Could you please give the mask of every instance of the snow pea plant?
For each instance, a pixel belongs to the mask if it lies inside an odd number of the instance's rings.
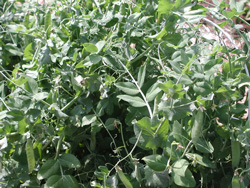
[[[249,75],[250,33],[242,29],[250,26],[243,16],[247,14],[246,1],[230,0],[228,4],[224,1],[214,0],[212,2],[184,0],[131,0],[127,1],[107,0],[64,0],[60,1],[10,0],[0,1],[0,153],[0,187],[24,187],[65,188],[96,187],[111,188],[124,187],[128,188],[139,187],[204,187],[208,188],[218,186],[222,188],[246,187],[250,186],[249,155],[250,142],[249,99]],[[207,28],[212,29],[214,37],[208,38]]]

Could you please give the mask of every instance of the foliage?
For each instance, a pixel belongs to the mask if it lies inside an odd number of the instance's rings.
[[[250,80],[248,71],[249,65],[250,34],[239,30],[239,24],[234,23],[234,17],[245,21],[240,17],[244,12],[244,0],[240,5],[234,0],[229,2],[213,0],[214,6],[204,7],[200,2],[188,0],[152,0],[118,1],[112,0],[102,1],[78,0],[46,2],[44,1],[1,1],[0,18],[0,67],[1,71],[0,86],[0,128],[0,182],[2,187],[77,187],[212,187],[216,184],[223,188],[250,186],[249,170],[250,122],[243,117],[248,106],[248,100],[243,100],[246,96],[245,89],[249,84]],[[212,24],[218,33],[226,33],[224,27],[232,27],[246,44],[243,49],[227,46],[222,42],[202,37],[200,28],[206,23]],[[207,19],[207,14],[217,19],[216,23]],[[230,34],[225,36],[230,39]]]

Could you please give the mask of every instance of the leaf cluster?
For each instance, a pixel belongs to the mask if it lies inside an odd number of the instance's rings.
[[[67,187],[128,187],[211,187],[215,185],[222,187],[250,186],[249,169],[250,125],[245,116],[249,107],[246,88],[250,85],[249,64],[250,34],[239,30],[239,25],[234,23],[234,18],[241,19],[246,1],[238,2],[231,0],[229,4],[215,0],[208,8],[198,1],[184,0],[138,0],[132,1],[98,0],[28,1],[15,1],[0,1],[0,97],[0,182],[3,187],[52,187],[56,188]],[[227,46],[221,41],[206,38],[201,32],[205,23],[212,24],[219,37],[221,33],[230,39],[224,28],[229,27],[238,32],[245,45],[243,49]],[[218,20],[218,23],[207,19],[208,15]]]

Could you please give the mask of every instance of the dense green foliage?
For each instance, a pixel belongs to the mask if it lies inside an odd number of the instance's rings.
[[[212,5],[205,7],[199,1],[183,0],[142,0],[126,1],[106,0],[94,1],[88,0],[38,1],[30,1],[0,0],[0,160],[0,187],[46,187],[63,188],[94,187],[114,188],[119,187],[133,188],[142,187],[200,187],[211,188],[246,187],[250,186],[250,165],[249,158],[250,136],[250,121],[243,117],[248,109],[248,100],[242,100],[246,97],[246,89],[250,82],[249,71],[250,34],[239,30],[242,22],[249,24],[240,17],[244,13],[244,1],[238,2],[230,0],[228,4],[214,0]],[[231,35],[219,35],[227,33],[223,28],[230,28],[236,32],[245,43],[244,49],[238,49],[236,45],[225,45],[224,39],[231,41]],[[208,39],[200,32],[204,24],[210,24],[221,40]]]

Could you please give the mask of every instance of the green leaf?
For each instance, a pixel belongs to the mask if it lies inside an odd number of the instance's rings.
[[[188,169],[186,169],[184,176],[181,176],[173,172],[172,175],[174,182],[176,185],[184,187],[195,187],[196,183],[194,178],[190,170]]]
[[[10,118],[14,121],[21,121],[24,117],[24,112],[20,110],[11,110],[7,112],[7,116]]]
[[[142,160],[146,161],[145,162],[152,170],[157,171],[164,171],[166,168],[168,160],[165,156],[160,155],[156,154],[152,155],[151,155],[143,157]]]
[[[188,102],[186,99],[182,99],[180,100],[174,100],[172,106],[171,105],[170,101],[164,101],[160,102],[159,106],[159,110],[165,112],[167,119],[171,121],[175,120],[179,120],[187,116],[189,112],[195,111],[196,107],[193,103]]]
[[[213,153],[214,149],[211,143],[210,142],[205,140],[206,139],[200,138],[199,139],[196,145],[195,146],[197,150],[203,153]]]
[[[178,121],[175,120],[173,124],[173,131],[172,132],[173,136],[177,142],[181,141],[183,139],[182,135],[182,131],[183,129],[181,125]]]
[[[134,107],[142,107],[146,106],[146,103],[139,97],[132,97],[128,95],[119,95],[116,97],[127,102]]]
[[[137,78],[138,84],[140,88],[143,86],[146,74],[146,65],[142,66],[141,66],[139,70],[139,72]]]
[[[158,20],[162,14],[164,14],[168,15],[172,9],[173,8],[173,4],[171,0],[159,0],[158,7]]]
[[[94,44],[90,43],[84,43],[83,46],[87,52],[94,53],[98,52],[98,49]]]
[[[48,93],[46,92],[42,92],[38,93],[37,92],[34,96],[33,94],[33,98],[38,101],[42,100],[48,97]]]
[[[87,115],[82,118],[82,122],[81,126],[89,125],[90,124],[96,121],[97,119],[96,115],[94,114],[90,114],[92,115]]]
[[[5,137],[1,139],[0,140],[0,150],[1,150],[7,147],[8,145],[7,138]]]
[[[89,57],[89,61],[93,64],[99,63],[102,59],[102,57],[100,55],[96,54],[91,54],[87,57]]]
[[[15,44],[11,44],[9,43],[4,46],[4,47],[11,55],[12,56],[23,56],[23,51],[22,53],[21,49],[19,49]]]
[[[45,186],[45,188],[70,188],[68,187],[73,188],[77,188],[79,187],[78,184],[77,180],[72,176],[70,175],[64,175],[60,176],[58,175],[54,175],[50,177],[49,178],[46,183]]]
[[[210,161],[210,160],[205,157],[202,156],[198,154],[191,153],[187,153],[186,155],[188,159],[193,160],[194,163],[197,163],[203,166],[210,168],[214,168],[214,169],[216,168],[215,164]]]
[[[7,112],[9,111],[5,110],[3,111],[1,111],[0,114],[0,120],[4,119],[7,115]]]
[[[14,83],[19,86],[25,84],[28,80],[28,78],[23,76],[19,77],[16,81],[15,79]]]
[[[98,63],[102,60],[102,57],[100,55],[96,54],[90,54],[90,55],[86,57],[83,61],[79,62],[75,67],[75,68],[79,68],[88,67]]]
[[[63,154],[59,159],[60,164],[65,167],[70,168],[80,168],[81,166],[81,164],[79,160],[72,154]]]
[[[183,159],[181,159],[177,161],[173,164],[172,171],[172,176],[175,184],[179,186],[188,187],[194,187],[196,184],[195,180],[190,170],[187,168],[189,164],[187,160]]]
[[[58,104],[52,103],[54,104],[50,105],[49,110],[51,110],[53,114],[54,112],[56,116],[60,118],[67,118],[68,116],[68,115],[61,111],[61,109],[56,105]]]
[[[108,55],[104,57],[103,56],[103,60],[104,64],[106,64],[111,67],[117,69],[123,69],[121,65],[119,65],[121,64],[117,62],[112,56]]]
[[[175,3],[174,8],[175,6],[175,9],[180,11],[180,9],[181,9],[189,5],[190,5],[191,1],[192,0],[176,0]]]
[[[177,175],[181,176],[185,176],[185,171],[186,171],[189,164],[187,160],[183,159],[181,159],[179,160],[174,163],[172,169],[174,174],[175,173]]]
[[[52,175],[56,175],[58,173],[59,169],[60,166],[58,161],[54,160],[49,160],[45,162],[39,170],[37,176],[38,180],[46,179],[52,176]]]
[[[32,94],[36,94],[38,91],[38,85],[36,81],[32,78],[29,78],[27,82],[25,84],[25,89]]]
[[[27,126],[28,124],[26,122],[26,118],[23,118],[22,120],[18,122],[18,133],[20,134],[24,134]]]
[[[42,52],[39,54],[41,54],[39,59],[39,63],[40,65],[49,64],[51,61],[51,56],[50,52],[51,52],[47,44],[46,46],[45,46],[42,48]]]
[[[151,135],[149,136],[153,135],[153,131],[151,129],[151,121],[149,117],[144,117],[138,121],[137,121],[136,125],[137,123],[138,127],[144,131],[144,134]]]
[[[161,90],[158,86],[158,83],[157,82],[155,83],[147,90],[146,94],[146,98],[148,102],[150,102],[155,99],[155,98],[157,95]]]
[[[117,83],[114,85],[124,92],[129,95],[135,95],[139,93],[139,91],[136,86],[136,85],[130,82],[121,82]]]
[[[56,188],[61,188],[63,185],[62,179],[60,175],[54,175],[50,177],[49,178],[47,181],[45,185],[45,188],[53,188],[51,187]]]
[[[60,23],[60,28],[63,33],[68,36],[71,36],[71,34],[68,28],[62,23]]]
[[[164,144],[168,136],[168,134],[166,134],[168,131],[168,120],[166,121],[160,120],[156,117],[151,120],[149,117],[145,117],[137,121],[137,122],[134,126],[134,131],[137,136],[142,129],[142,133],[141,138],[139,141],[139,142],[143,148],[144,147],[148,149],[156,149]]]
[[[16,24],[10,25],[12,24],[7,24],[6,27],[7,31],[11,33],[20,32],[25,32],[26,30],[25,26],[21,24]]]
[[[169,122],[166,118],[165,120],[162,120],[161,122],[158,126],[155,132],[155,135],[157,132],[157,136],[161,138],[162,138],[163,141],[167,140],[169,128]]]
[[[24,60],[27,61],[31,61],[33,59],[34,51],[34,47],[32,46],[34,46],[32,42],[26,46],[24,50]]]
[[[158,187],[165,188],[170,186],[170,178],[168,174],[168,171],[158,172],[156,172],[147,166],[144,168],[145,174],[146,186],[149,187]]]
[[[230,8],[231,10],[235,9],[237,12],[241,12],[241,15],[243,10],[244,12],[244,9],[245,3],[248,1],[242,0],[243,1],[230,0],[229,2]]]

